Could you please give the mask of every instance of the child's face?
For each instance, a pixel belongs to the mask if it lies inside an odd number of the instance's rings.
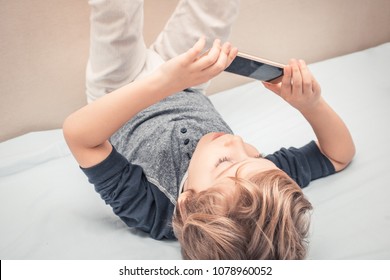
[[[273,169],[277,169],[276,165],[269,160],[262,158],[258,150],[250,144],[243,142],[242,138],[235,135],[220,133],[209,133],[201,138],[195,150],[189,165],[188,172],[188,178],[184,186],[184,190],[192,189],[198,192],[209,188],[229,177],[234,177],[239,167],[240,169],[240,174],[245,177],[252,173],[256,173]]]

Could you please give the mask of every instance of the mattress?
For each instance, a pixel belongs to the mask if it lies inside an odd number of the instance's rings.
[[[141,232],[127,227],[97,195],[71,155],[64,141],[61,129],[35,132],[0,143],[0,259],[7,259],[146,259],[181,259],[180,249],[177,241],[156,241]],[[388,163],[390,156],[390,109],[390,81],[389,76],[390,54],[390,42],[373,48],[309,65],[321,85],[323,96],[338,113],[349,127],[355,141],[357,153],[352,163],[343,171],[332,176],[314,181],[303,190],[313,205],[308,259],[390,259],[390,173]],[[300,114],[281,99],[263,87],[261,83],[255,81],[211,96],[212,102],[235,132],[264,153],[271,153],[282,147],[302,146],[315,137],[311,128]]]

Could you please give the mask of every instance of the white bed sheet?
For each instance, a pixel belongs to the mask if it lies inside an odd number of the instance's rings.
[[[61,130],[30,133],[0,144],[0,259],[181,259],[178,242],[170,241],[156,241],[137,231],[127,228],[101,200],[78,167],[65,144]],[[374,48],[310,65],[322,86],[323,96],[343,118],[349,127],[356,143],[357,154],[352,164],[343,172],[311,183],[304,191],[314,205],[308,259],[390,259],[390,174],[388,163],[390,156],[389,142],[390,98],[390,42]],[[299,113],[290,107],[278,97],[267,91],[257,81],[211,96],[212,101],[235,131],[263,152],[270,153],[283,146],[301,146],[313,138],[313,132]]]

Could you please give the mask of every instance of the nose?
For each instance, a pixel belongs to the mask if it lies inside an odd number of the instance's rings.
[[[225,146],[233,149],[239,152],[244,152],[245,154],[245,144],[243,140],[240,136],[235,135],[231,135],[233,136],[231,137],[225,142]]]
[[[226,147],[239,145],[243,145],[243,140],[240,136],[236,135],[230,135],[230,137],[226,140],[224,144]]]
[[[236,135],[232,135],[225,143],[225,147],[229,149],[231,153],[231,156],[236,158],[238,160],[243,160],[249,157],[250,157],[250,153],[248,149],[248,144],[244,142],[242,138],[241,137]]]
[[[240,136],[236,135],[234,135],[232,140],[235,145],[238,145],[243,146],[244,142],[242,138]]]

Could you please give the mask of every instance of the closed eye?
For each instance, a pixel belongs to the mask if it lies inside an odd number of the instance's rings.
[[[227,161],[231,161],[231,159],[227,157],[222,157],[224,158],[220,158],[215,165],[215,167],[217,167],[222,163]]]

